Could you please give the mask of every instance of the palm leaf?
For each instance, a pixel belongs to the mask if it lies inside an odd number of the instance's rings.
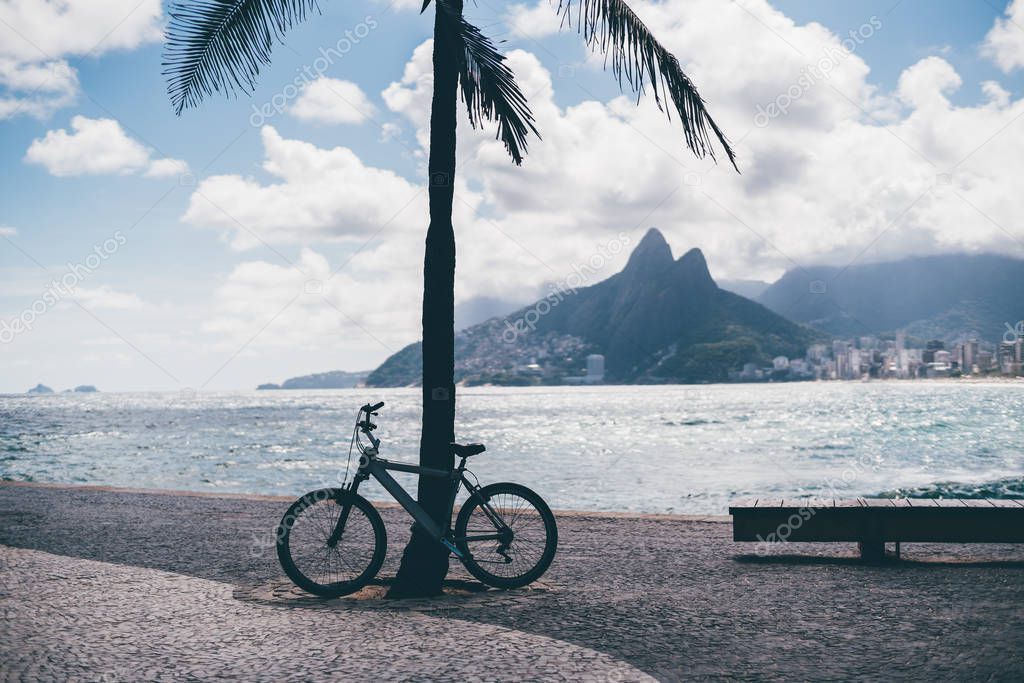
[[[571,26],[575,18],[578,31],[590,47],[611,59],[612,71],[621,85],[625,78],[639,98],[648,84],[659,108],[671,117],[671,113],[663,104],[663,100],[670,99],[682,122],[687,146],[699,158],[706,156],[716,159],[712,136],[721,144],[729,160],[737,171],[735,153],[721,129],[712,118],[694,84],[682,70],[677,59],[657,41],[646,26],[623,0],[559,0],[558,11],[564,24]]]
[[[474,128],[481,127],[484,119],[498,122],[496,138],[501,140],[516,165],[521,165],[527,146],[526,138],[530,132],[540,137],[526,99],[515,80],[513,73],[505,62],[506,58],[478,28],[468,22],[450,0],[437,0],[436,7],[444,21],[442,25],[448,34],[446,38],[456,52],[461,93],[467,108],[470,122]]]
[[[285,31],[304,19],[310,10],[318,10],[316,0],[193,0],[189,2],[179,1],[172,3],[168,11],[170,19],[164,53],[163,74],[168,79],[168,92],[176,113],[180,115],[184,108],[197,106],[203,97],[222,90],[226,94],[241,90],[248,93],[253,91],[260,68],[270,63],[270,55],[274,40],[281,41]]]

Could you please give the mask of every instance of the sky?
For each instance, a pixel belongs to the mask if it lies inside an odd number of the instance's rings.
[[[213,96],[176,117],[160,71],[168,7],[157,0],[0,0],[0,392],[22,392],[40,382],[59,390],[85,383],[116,391],[252,389],[256,384],[314,372],[370,369],[419,336],[423,243],[427,220],[425,150],[429,110],[431,9],[421,16],[418,0],[322,1],[320,12],[286,34],[251,95]],[[523,167],[513,167],[490,126],[474,131],[460,112],[455,217],[458,244],[457,303],[460,321],[509,312],[569,280],[580,264],[599,263],[587,285],[616,273],[648,227],[661,228],[677,256],[699,246],[717,279],[775,279],[788,269],[815,264],[854,264],[936,253],[987,252],[1024,256],[1020,179],[1024,172],[1024,0],[867,0],[855,3],[817,0],[636,0],[630,5],[680,62],[737,149],[740,172],[687,152],[678,123],[619,85],[571,28],[564,29],[548,0],[524,3],[467,2],[466,16],[500,44],[536,117],[542,140],[532,139]]]

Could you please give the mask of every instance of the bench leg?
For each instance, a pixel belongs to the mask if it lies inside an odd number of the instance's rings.
[[[862,541],[857,544],[859,548],[862,560],[874,562],[883,560],[885,555],[885,545],[884,541],[873,541]]]

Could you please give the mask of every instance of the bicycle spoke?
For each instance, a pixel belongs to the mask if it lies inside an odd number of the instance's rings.
[[[529,573],[543,557],[547,539],[547,530],[542,516],[529,500],[519,495],[502,492],[489,499],[488,505],[499,522],[513,532],[513,542],[505,548],[500,542],[493,540],[467,541],[476,563],[489,566],[487,572],[504,579],[514,579]],[[477,506],[471,511],[466,527],[466,536],[483,535],[502,530],[477,503],[472,503]]]
[[[333,534],[344,511],[344,505],[333,499],[312,500],[298,511],[289,534],[289,546],[293,563],[300,572],[314,582],[321,585],[331,585],[352,581],[359,577],[373,561],[375,542],[374,531],[365,513],[357,506],[351,504],[344,531],[334,548],[327,544]]]

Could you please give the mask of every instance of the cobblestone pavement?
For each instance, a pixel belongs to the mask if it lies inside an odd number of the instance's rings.
[[[26,583],[25,571],[4,571],[16,584],[4,604],[18,629],[36,630],[28,645],[0,634],[1,658],[26,666],[24,651],[82,661],[92,680],[105,673],[101,653],[121,648],[129,679],[141,676],[151,660],[203,678],[249,666],[248,672],[272,676],[272,665],[301,678],[312,660],[339,662],[330,670],[343,677],[352,660],[347,654],[373,632],[386,644],[390,638],[406,669],[377,666],[378,678],[532,679],[590,672],[593,678],[639,680],[644,672],[664,681],[696,678],[817,679],[1017,680],[1024,665],[1024,546],[904,545],[904,561],[887,566],[863,566],[852,547],[839,544],[791,544],[782,556],[756,557],[751,545],[733,543],[727,520],[559,514],[559,554],[539,587],[509,593],[460,591],[437,601],[316,600],[292,589],[277,567],[271,531],[289,502],[257,497],[216,497],[0,484],[0,544],[100,562],[22,554],[12,561],[38,562],[43,585]],[[398,510],[384,509],[390,551],[382,575],[394,574],[408,527]],[[484,663],[500,656],[510,663],[483,670],[455,657],[479,645]],[[435,636],[442,645],[439,652],[420,653]],[[278,655],[287,642],[306,655]],[[132,640],[141,623],[156,635]],[[462,567],[452,567],[455,579],[468,579]],[[495,632],[508,650],[495,653]]]
[[[637,681],[654,679],[606,654],[553,639],[497,626],[461,621],[441,612],[402,611],[308,610],[259,605],[235,599],[235,589],[227,584],[170,573],[0,546],[0,562],[19,577],[14,593],[3,598],[5,626],[0,636],[5,678],[24,680],[92,680],[111,681],[203,679],[218,678],[372,681],[385,680],[552,680]]]

